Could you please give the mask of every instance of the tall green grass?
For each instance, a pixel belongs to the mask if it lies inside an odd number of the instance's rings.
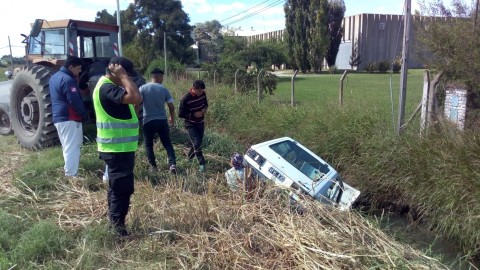
[[[338,86],[340,75],[301,76],[297,79],[296,90],[297,107],[290,107],[290,78],[281,78],[278,88],[273,96],[268,96],[258,105],[254,92],[250,95],[235,96],[231,87],[218,87],[207,92],[210,104],[207,120],[208,128],[227,134],[244,144],[245,149],[251,144],[283,136],[289,136],[297,140],[325,159],[347,177],[347,181],[362,191],[362,200],[367,200],[377,206],[394,205],[399,208],[409,207],[416,218],[421,218],[429,228],[461,244],[467,254],[478,255],[480,239],[480,175],[480,153],[478,134],[452,132],[451,127],[441,126],[420,137],[418,119],[410,124],[401,136],[397,136],[393,128],[397,123],[399,74],[349,74],[344,95],[344,107],[338,107]],[[423,82],[421,70],[411,70],[409,76],[405,119],[408,119],[420,102]],[[390,93],[390,80],[392,84],[392,93]],[[394,109],[392,121],[392,104]]]

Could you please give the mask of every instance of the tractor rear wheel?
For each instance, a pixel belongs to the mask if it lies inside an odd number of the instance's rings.
[[[5,104],[0,104],[0,135],[8,135],[12,133],[12,129],[9,114],[9,110],[7,105]]]
[[[35,150],[58,143],[58,135],[52,118],[50,92],[49,91],[49,80],[51,76],[51,72],[48,68],[38,65],[30,65],[32,66],[22,68],[17,74],[13,82],[10,98],[11,122],[15,135],[19,143],[25,148]]]

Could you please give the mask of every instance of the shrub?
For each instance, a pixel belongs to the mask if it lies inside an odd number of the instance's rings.
[[[168,61],[167,59],[167,75],[170,76],[170,74],[174,74],[176,72],[185,73],[186,69],[184,65],[179,62],[175,61]],[[159,68],[165,72],[165,60],[162,58],[158,58],[156,59],[151,61],[145,71],[145,76],[148,77],[150,76],[150,72],[155,68]]]
[[[258,71],[254,69],[252,72],[247,71],[243,68],[238,66],[237,62],[229,61],[220,61],[215,63],[205,64],[202,67],[208,71],[207,78],[212,80],[215,72],[216,72],[216,83],[222,83],[231,86],[235,86],[235,74],[238,68],[240,70],[237,74],[237,87],[238,91],[244,93],[257,90],[257,81]],[[260,85],[262,89],[272,95],[277,86],[278,80],[276,76],[272,72],[265,71],[261,79]]]
[[[385,60],[378,62],[377,66],[377,70],[382,73],[383,73],[387,72],[390,68],[390,62],[388,60]]]
[[[337,72],[337,68],[336,65],[331,65],[333,66],[329,66],[329,73],[331,74],[335,74]]]
[[[377,66],[375,63],[369,62],[365,67],[365,71],[370,72],[368,73],[373,73],[375,70],[376,72]]]
[[[401,59],[397,57],[393,62],[392,66],[392,70],[395,74],[396,73],[400,72],[402,64],[401,63]]]

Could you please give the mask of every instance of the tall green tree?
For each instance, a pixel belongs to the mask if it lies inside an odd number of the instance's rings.
[[[286,59],[285,48],[283,44],[274,40],[269,40],[265,41],[258,41],[251,44],[246,48],[243,51],[240,55],[240,58],[244,59],[249,64],[253,63],[258,69],[263,68],[267,69],[272,65],[278,66],[285,63]]]
[[[324,57],[325,57],[325,52],[329,43],[328,34],[328,0],[312,0],[310,4],[308,15],[309,22],[309,29],[307,29],[308,47],[308,59],[311,67],[315,73],[321,71]]]
[[[309,0],[287,0],[284,6],[285,18],[285,40],[287,44],[288,54],[291,58],[290,61],[294,69],[298,69],[303,73],[310,69],[310,65],[307,57],[308,55],[308,37],[307,33],[310,28],[310,22],[308,16]]]
[[[177,0],[165,0],[161,1],[155,0],[135,0],[133,4],[136,16],[135,21],[139,32],[137,37],[141,46],[147,46],[149,55],[152,59],[158,56],[163,56],[164,50],[164,33],[166,33],[166,41],[167,57],[171,57],[183,63],[192,63],[195,58],[193,51],[190,47],[194,42],[191,36],[192,28],[189,24],[190,20],[188,14],[184,12],[181,1]]]
[[[120,11],[121,17],[121,28],[122,34],[121,32],[122,42],[124,46],[125,46],[132,42],[136,36],[137,32],[137,28],[135,24],[135,12],[133,8],[133,4],[130,4],[128,8]],[[111,14],[105,9],[101,11],[98,11],[96,15],[95,22],[105,23],[108,24],[117,25],[117,11]]]
[[[327,29],[328,17],[328,4],[327,0],[287,0],[284,7],[286,22],[285,40],[288,47],[288,53],[291,58],[291,63],[294,69],[299,69],[303,73],[312,68],[315,73],[321,70],[323,60],[328,43]]]
[[[328,66],[332,66],[335,65],[336,59],[339,49],[340,44],[343,36],[343,30],[342,23],[346,9],[345,5],[344,0],[329,0],[328,7],[328,30],[329,44],[327,48],[325,56]]]
[[[199,50],[203,46],[207,54],[207,58],[212,61],[217,61],[221,52],[223,48],[224,42],[224,38],[221,32],[222,26],[217,20],[211,20],[213,21],[208,21],[204,23],[196,23],[194,30],[194,40],[199,44]]]

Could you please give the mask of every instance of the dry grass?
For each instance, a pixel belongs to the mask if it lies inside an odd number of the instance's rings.
[[[269,187],[247,200],[243,193],[229,193],[220,174],[212,174],[207,178],[189,171],[185,176],[163,176],[160,184],[152,187],[148,178],[137,179],[136,190],[127,221],[134,236],[119,242],[112,237],[92,239],[81,232],[106,224],[106,186],[97,191],[90,191],[84,183],[73,183],[63,178],[55,179],[55,190],[39,195],[33,191],[19,190],[7,185],[0,186],[0,192],[5,200],[19,201],[18,207],[27,205],[56,223],[63,230],[71,233],[75,245],[70,249],[66,258],[57,259],[57,263],[67,268],[78,269],[85,268],[92,256],[99,262],[92,267],[140,269],[397,269],[447,269],[443,265],[419,251],[396,242],[380,231],[374,223],[355,212],[341,212],[313,201],[305,200],[304,205],[307,210],[300,214],[293,211],[283,193]],[[205,186],[205,192],[188,189],[195,186],[193,181]],[[24,219],[41,220],[39,216],[20,216]],[[2,171],[12,161],[2,162]],[[94,248],[92,242],[100,242],[100,248]],[[12,178],[4,177],[2,183],[7,183]],[[27,262],[16,262],[23,266]],[[16,159],[15,155],[10,155],[11,159]]]

